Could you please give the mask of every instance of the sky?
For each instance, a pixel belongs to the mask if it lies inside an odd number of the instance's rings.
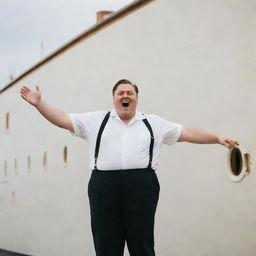
[[[0,89],[6,85],[14,78],[21,74],[40,60],[85,30],[89,27],[96,23],[96,12],[103,10],[115,11],[134,1],[132,0],[42,0],[0,0]]]

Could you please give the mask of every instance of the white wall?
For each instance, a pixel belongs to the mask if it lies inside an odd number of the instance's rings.
[[[30,106],[20,99],[18,93],[20,86],[25,84],[31,87],[40,84],[45,101],[68,112],[82,112],[112,108],[111,99],[111,88],[116,81],[122,78],[127,78],[137,83],[140,89],[140,110],[158,114],[172,121],[198,126],[209,131],[238,139],[244,151],[250,153],[253,163],[256,155],[255,146],[255,75],[255,0],[203,1],[196,0],[184,1],[157,0],[101,31],[53,60],[28,76],[1,95],[1,130],[0,179],[9,183],[0,183],[0,224],[1,228],[0,247],[41,256],[90,255],[94,252],[90,230],[88,202],[86,192],[89,174],[88,167],[88,156],[84,142],[49,124]],[[171,147],[163,147],[158,171],[161,187],[161,193],[156,219],[156,251],[159,256],[173,255],[182,256],[186,255],[255,256],[255,241],[256,215],[255,169],[240,183],[232,183],[227,177],[228,164],[227,160],[228,150],[218,145],[195,145],[183,143],[178,143]],[[9,133],[5,132],[3,121],[6,112],[10,112],[11,126]],[[69,150],[69,163],[65,167],[62,160],[62,150],[66,144]],[[44,151],[48,151],[48,168],[44,171],[41,166]],[[26,170],[26,156],[31,155],[32,163],[31,171]],[[16,156],[18,160],[18,175],[14,174],[13,160]],[[8,176],[4,178],[3,169],[4,160],[8,161]],[[16,201],[12,202],[12,191],[16,192]]]

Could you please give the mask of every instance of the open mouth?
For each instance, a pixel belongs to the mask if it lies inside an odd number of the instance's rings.
[[[126,102],[124,103],[123,101],[122,106],[125,108],[129,106],[129,105],[128,101],[126,104]]]

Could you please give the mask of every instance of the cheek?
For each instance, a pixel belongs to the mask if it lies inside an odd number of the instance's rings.
[[[120,105],[120,101],[116,98],[113,100],[113,104],[116,106]]]
[[[133,101],[136,105],[138,102],[138,101],[135,97],[135,99],[133,99]]]

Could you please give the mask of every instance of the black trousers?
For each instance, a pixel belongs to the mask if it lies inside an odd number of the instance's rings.
[[[154,247],[154,220],[159,194],[160,186],[154,170],[150,169],[136,169],[132,170],[104,171],[93,170],[88,186],[88,191],[91,214],[91,225],[93,236],[94,244],[97,256],[123,256],[125,242],[126,240],[129,252],[131,256],[155,256]]]

